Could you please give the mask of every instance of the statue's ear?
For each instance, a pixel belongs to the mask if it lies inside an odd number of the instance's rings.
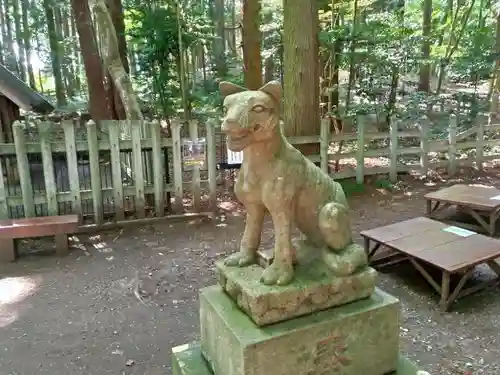
[[[247,89],[238,85],[225,81],[221,81],[219,84],[219,89],[222,96],[225,97],[234,94],[242,92],[247,91]]]
[[[279,81],[273,80],[274,81],[270,81],[258,90],[268,94],[274,98],[277,102],[280,102],[281,98],[281,91],[282,93],[281,85]]]

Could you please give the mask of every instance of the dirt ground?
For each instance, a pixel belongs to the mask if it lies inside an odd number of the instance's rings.
[[[171,374],[170,359],[171,347],[198,339],[198,289],[214,283],[213,265],[215,260],[236,250],[244,226],[244,216],[242,208],[228,199],[219,203],[225,213],[214,222],[204,220],[143,226],[75,238],[74,249],[70,255],[63,258],[38,254],[26,256],[16,263],[0,266],[0,375],[102,375],[106,374],[149,375]],[[402,351],[433,375],[500,374],[500,293],[496,287],[468,297],[457,304],[451,313],[441,314],[436,307],[437,297],[415,272],[406,266],[400,265],[382,272],[378,286],[401,299],[403,315],[401,329]],[[459,181],[473,181],[500,187],[500,181],[495,170],[480,173],[468,172],[460,178],[448,179],[437,176],[431,181],[424,182],[406,176],[391,192],[375,188],[381,184],[373,182],[362,191],[350,197],[355,232],[421,215],[424,211],[423,195],[428,191]],[[263,246],[272,246],[272,233],[268,221],[263,240]],[[32,241],[24,244],[24,250],[36,245]],[[488,277],[481,269],[477,277]]]

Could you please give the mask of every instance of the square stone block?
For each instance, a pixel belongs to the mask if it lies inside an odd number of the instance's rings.
[[[200,296],[201,348],[215,375],[288,375],[292,374],[309,375],[382,375],[396,370],[398,362],[399,342],[399,300],[377,289],[369,298],[260,328],[217,286],[202,289]]]
[[[217,375],[212,372],[208,363],[202,356],[200,345],[197,343],[192,343],[179,346],[172,349],[173,354],[172,359],[173,375]],[[395,372],[391,372],[390,375],[420,375],[417,366],[401,355],[398,358],[397,368]],[[260,375],[274,375],[266,372]],[[365,375],[372,375],[372,373],[366,373]],[[297,373],[292,373],[289,375],[294,375]]]
[[[300,264],[296,266],[294,280],[287,286],[269,286],[260,282],[261,275],[264,269],[258,265],[254,265],[241,268],[225,266],[223,260],[216,262],[216,267],[219,283],[223,289],[236,303],[257,325],[262,326],[288,320],[300,316],[348,303],[368,297],[373,293],[378,274],[372,267],[366,267],[353,275],[345,277],[335,277],[319,257],[306,264]]]

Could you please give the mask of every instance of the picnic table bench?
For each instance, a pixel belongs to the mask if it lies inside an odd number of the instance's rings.
[[[448,311],[453,302],[458,299],[495,284],[500,281],[500,265],[494,260],[500,257],[500,240],[480,234],[425,217],[419,217],[394,224],[361,232],[364,242],[365,250],[370,260],[379,249],[384,246],[404,255],[441,297],[439,304],[441,311]],[[473,273],[475,266],[486,263],[495,273],[496,277],[490,280],[482,281],[473,286],[465,287],[467,281]],[[441,283],[437,282],[424,267],[423,264],[432,265],[442,273]],[[454,288],[449,287],[452,274],[460,277],[458,283]],[[373,241],[375,246],[370,246]]]
[[[56,249],[57,253],[62,255],[68,253],[68,234],[73,233],[77,230],[79,221],[77,215],[61,215],[59,216],[37,217],[30,218],[12,219],[0,220],[0,261],[7,262],[12,261],[18,258],[18,253],[16,243],[16,239],[52,236],[55,236]]]
[[[456,206],[458,210],[468,215],[474,219],[477,224],[469,224],[453,220],[449,218],[440,218],[440,220],[478,231],[485,232],[491,236],[494,236],[496,232],[496,225],[500,215],[500,190],[490,187],[474,185],[457,184],[425,195],[427,216],[431,218],[438,218],[440,212],[452,206]]]

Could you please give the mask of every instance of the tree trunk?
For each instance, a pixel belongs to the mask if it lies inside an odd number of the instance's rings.
[[[92,23],[89,6],[86,1],[76,0],[71,0],[77,28],[83,60],[83,62],[87,78],[89,97],[89,111],[91,116],[94,121],[113,119],[111,108],[108,103],[108,99],[104,85],[104,76],[100,57],[98,53],[96,37]]]
[[[284,11],[283,18],[284,74],[284,114],[285,134],[289,136],[320,135],[319,94],[319,68],[318,57],[319,53],[318,32],[318,17],[316,0],[283,0],[283,7]],[[312,152],[316,153],[319,148],[317,144],[300,148],[303,153],[308,154]]]
[[[430,91],[430,83],[431,67],[429,59],[430,59],[431,42],[432,16],[432,0],[424,0],[422,8],[423,17],[422,26],[422,37],[423,37],[421,53],[422,53],[422,61],[420,66],[419,77],[419,83],[418,90],[429,93]]]
[[[63,81],[63,77],[61,68],[62,60],[61,62],[62,53],[58,34],[56,29],[54,11],[54,6],[51,0],[43,0],[43,4],[45,12],[49,37],[49,42],[51,53],[51,63],[54,76],[55,87],[57,103],[57,106],[61,107],[66,105],[65,88]]]
[[[63,40],[67,40],[64,46],[64,60],[66,64],[65,71],[66,76],[65,79],[67,91],[69,97],[74,97],[76,94],[76,87],[75,78],[76,74],[75,67],[75,62],[73,59],[73,48],[72,37],[70,27],[71,22],[70,20],[71,14],[68,9],[64,9],[61,13],[62,29]]]
[[[260,13],[261,7],[260,0],[243,0],[243,17],[242,34],[243,48],[244,70],[244,80],[245,86],[249,89],[259,89],[262,85],[262,74],[261,51]]]
[[[213,49],[215,66],[217,73],[219,77],[224,77],[227,72],[225,57],[225,34],[224,11],[224,0],[214,0],[213,6],[214,10],[213,15],[215,26],[216,35],[214,39],[213,45]]]
[[[32,56],[32,47],[31,40],[32,36],[31,29],[29,22],[28,13],[31,5],[29,0],[22,0],[21,7],[23,27],[24,44],[26,53],[26,64],[29,83],[31,88],[36,89],[35,77],[31,58]]]
[[[38,56],[41,56],[42,52],[43,51],[39,33],[35,33],[35,49]],[[42,69],[38,69],[37,80],[38,78],[38,89],[41,93],[45,93],[44,88],[43,82]]]
[[[125,35],[125,27],[122,3],[121,0],[105,0],[108,7],[108,11],[111,17],[113,23],[117,38],[119,54],[125,72],[128,74],[130,70],[127,55],[127,49]],[[108,80],[110,84],[108,88],[108,96],[113,99],[113,105],[114,117],[122,120],[127,118],[125,109],[120,98],[120,95],[115,86],[114,81],[109,72],[108,73]]]
[[[348,114],[350,108],[352,93],[356,80],[356,54],[355,56],[357,46],[356,39],[357,31],[359,24],[359,6],[358,8],[359,0],[353,0],[353,22],[350,34],[349,59],[349,76],[345,102],[345,113]]]
[[[0,50],[0,63],[4,65],[6,65],[5,60],[4,54],[5,54],[4,50],[6,47],[5,43],[4,45],[5,40],[4,39],[6,34],[5,29],[5,19],[3,9],[3,2],[4,1],[0,0]]]
[[[441,24],[444,25],[448,23],[449,19],[452,15],[453,14],[453,10],[454,0],[446,0],[446,6],[444,10],[443,16],[441,20]],[[443,45],[444,41],[444,32],[439,34],[438,39],[437,45],[440,47]],[[457,4],[458,8],[459,4]]]
[[[129,74],[129,65],[127,55],[127,47],[125,33],[125,26],[123,10],[122,1],[120,0],[107,0],[108,9],[114,25],[116,33],[118,44],[118,48],[120,55],[121,60],[126,73]]]
[[[16,41],[18,48],[18,58],[19,74],[22,81],[27,82],[26,69],[26,52],[24,44],[23,30],[21,22],[21,16],[19,6],[19,0],[12,0],[12,7],[14,22],[15,29]]]
[[[142,120],[143,118],[137,98],[135,94],[129,77],[123,65],[118,44],[118,41],[114,25],[106,5],[105,0],[88,0],[93,3],[93,9],[96,15],[96,21],[99,26],[101,44],[102,42],[103,61],[108,71],[113,79],[113,83],[118,91],[126,113],[126,118],[130,120]]]
[[[332,51],[331,74],[330,84],[330,88],[335,88],[330,90],[330,96],[329,101],[330,105],[329,112],[338,112],[339,106],[339,75],[340,65],[342,56],[343,43],[341,38],[337,38],[334,43]],[[338,0],[333,0],[331,5],[332,13],[332,28],[339,28],[341,24],[341,17],[340,13],[334,13],[337,8]],[[338,12],[342,11],[339,8]]]
[[[231,24],[232,28],[231,37],[231,43],[232,47],[233,57],[237,57],[238,55],[238,48],[236,44],[236,34],[237,30],[236,19],[236,7],[235,0],[231,0]]]
[[[137,70],[137,64],[136,55],[134,49],[134,45],[131,45],[129,49],[128,50],[129,70],[130,75],[133,76],[136,74]]]
[[[446,49],[445,56],[442,60],[440,64],[436,94],[440,94],[443,85],[447,67],[453,55],[457,49],[463,36],[465,30],[470,16],[473,8],[474,8],[475,0],[471,0],[470,5],[464,13],[462,19],[460,23],[458,21],[458,14],[460,9],[461,8],[457,6],[456,12],[452,24],[450,32],[450,36],[448,45]],[[460,28],[457,33],[456,28],[460,26]]]
[[[395,109],[400,73],[400,66],[403,66],[405,62],[405,58],[403,55],[402,59],[395,63],[394,62],[392,67],[391,84],[391,88],[387,102],[386,107],[386,122],[385,120],[386,128],[379,126],[379,131],[388,131],[391,123],[391,119]],[[404,24],[405,6],[405,0],[398,0],[396,10],[398,17],[398,25],[402,28]],[[403,50],[403,47],[400,43],[399,47]]]
[[[70,9],[70,16],[68,17],[68,21],[70,24],[71,39],[72,41],[71,45],[72,47],[72,61],[73,61],[75,76],[74,74],[75,84],[75,90],[80,93],[81,89],[81,75],[82,71],[81,66],[81,54],[79,49],[78,36],[76,26],[75,18],[72,11]]]
[[[179,49],[178,51],[177,62],[179,78],[181,94],[183,107],[184,118],[187,122],[190,117],[190,106],[188,100],[187,94],[186,71],[184,49],[182,41],[182,20],[181,7],[179,3],[177,3],[176,11],[177,13],[178,39],[178,43]]]
[[[6,65],[9,70],[19,76],[19,68],[15,52],[14,51],[14,46],[12,29],[11,25],[12,19],[8,12],[9,6],[9,0],[3,0],[2,14],[0,14],[2,26],[2,34],[4,37],[5,59]]]
[[[265,83],[266,83],[273,80],[274,78],[275,67],[274,63],[274,59],[272,55],[265,59],[264,66],[264,79]]]
[[[494,54],[496,58],[494,70],[490,84],[491,89],[492,93],[490,107],[490,111],[496,116],[498,116],[499,99],[500,91],[500,12],[498,12],[496,19],[496,37],[494,49]]]
[[[63,43],[63,41],[69,39],[69,31],[65,25],[67,25],[66,19],[61,11],[61,7],[54,7],[54,17],[56,34],[58,39],[58,50],[61,56],[61,70],[65,92],[67,98],[74,98],[74,90],[73,79],[71,69],[71,57],[69,48],[68,43]]]

